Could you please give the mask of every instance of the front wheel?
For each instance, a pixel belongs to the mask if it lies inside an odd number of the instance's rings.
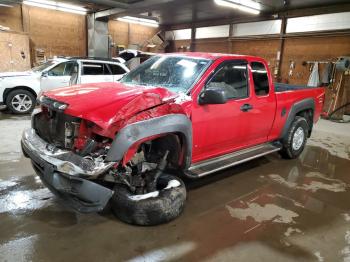
[[[26,90],[21,89],[17,89],[15,90],[10,92],[6,100],[6,104],[8,108],[12,113],[17,114],[26,114],[30,113],[34,109],[36,101],[35,96],[30,92]]]
[[[163,174],[157,181],[157,189],[156,191],[141,195],[136,195],[132,194],[126,185],[121,184],[117,184],[114,189],[115,192],[111,203],[112,209],[117,218],[127,223],[136,225],[147,226],[156,225],[168,222],[179,216],[183,211],[186,199],[186,189],[184,183],[177,177],[171,175]]]
[[[302,152],[306,144],[309,127],[307,120],[305,118],[298,116],[296,116],[289,130],[288,131],[287,136],[284,140],[283,143],[283,147],[281,151],[280,152],[282,156],[283,157],[289,159],[293,159],[298,157]]]

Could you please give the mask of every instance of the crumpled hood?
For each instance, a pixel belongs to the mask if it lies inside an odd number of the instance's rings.
[[[26,76],[30,76],[34,74],[32,71],[25,71],[23,72],[8,72],[0,73],[0,77],[17,77]]]
[[[164,88],[158,87],[144,87],[131,85],[127,85],[120,83],[97,83],[93,84],[85,84],[51,90],[43,94],[52,99],[68,104],[68,107],[65,111],[67,114],[89,120],[97,124],[103,128],[107,128],[112,121],[115,122],[122,119],[126,119],[131,116],[139,112],[173,100],[178,95]]]

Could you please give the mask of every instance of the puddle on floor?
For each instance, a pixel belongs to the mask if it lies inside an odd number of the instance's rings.
[[[294,218],[298,217],[298,214],[290,210],[288,210],[274,204],[267,204],[262,206],[256,203],[248,203],[248,206],[241,208],[234,208],[229,205],[225,205],[229,213],[233,218],[237,218],[241,220],[245,220],[249,217],[253,218],[257,222],[259,223],[267,221],[271,221],[277,223],[290,223],[288,224],[295,223]]]
[[[1,178],[0,183],[0,252],[0,260],[11,260],[8,250],[35,261],[55,261],[70,260],[73,256],[79,261],[93,260],[106,261],[145,261],[158,260],[195,261],[259,261],[263,260],[284,261],[333,261],[347,259],[350,254],[349,230],[350,212],[350,178],[349,174],[350,160],[331,155],[327,150],[318,147],[308,146],[302,156],[295,160],[283,160],[276,154],[261,158],[203,179],[199,181],[186,182],[189,189],[187,204],[182,216],[168,224],[154,227],[135,227],[120,222],[111,214],[101,216],[97,214],[82,215],[65,208],[41,183],[35,176],[18,177],[11,179]],[[26,252],[20,249],[27,246]]]

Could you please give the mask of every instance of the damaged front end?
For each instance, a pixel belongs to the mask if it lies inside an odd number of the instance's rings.
[[[164,173],[181,169],[189,166],[192,147],[192,128],[190,119],[183,113],[181,107],[177,104],[167,102],[156,101],[157,107],[148,107],[135,111],[135,103],[141,103],[139,96],[119,110],[114,118],[98,122],[104,117],[100,113],[97,117],[87,117],[70,110],[70,106],[66,104],[47,97],[40,99],[41,108],[33,113],[32,120],[32,128],[24,131],[22,138],[22,146],[24,154],[31,159],[34,168],[43,182],[50,190],[66,200],[69,205],[81,212],[97,212],[103,210],[113,195],[116,185],[121,184],[126,185],[130,192],[137,195],[144,194],[158,190],[158,178]],[[154,96],[146,95],[145,97],[155,99]],[[129,112],[127,108],[132,108],[133,112]]]
[[[103,156],[99,156],[95,158],[89,157],[83,157],[71,151],[60,149],[53,145],[48,143],[42,139],[38,136],[34,129],[31,128],[24,131],[22,137],[22,145],[25,149],[25,153],[29,155],[27,152],[30,151],[30,155],[35,155],[39,158],[54,166],[55,166],[56,171],[67,174],[67,175],[74,176],[91,179],[96,178],[101,174],[105,172],[115,164],[114,162],[104,162]]]
[[[75,209],[81,212],[97,212],[104,209],[113,194],[113,190],[103,185],[96,180],[98,177],[108,171],[116,162],[104,162],[110,144],[108,139],[88,134],[87,123],[78,118],[65,115],[61,110],[54,110],[43,105],[40,110],[35,112],[32,117],[32,128],[28,129],[23,132],[21,144],[24,155],[31,159],[33,167],[43,182],[51,191],[65,200],[65,202]]]

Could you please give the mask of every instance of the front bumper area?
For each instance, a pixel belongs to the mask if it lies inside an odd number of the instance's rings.
[[[30,151],[35,155],[41,159],[55,166],[56,170],[63,173],[73,176],[95,178],[106,171],[116,163],[114,162],[110,162],[96,161],[84,158],[70,151],[60,149],[51,144],[48,143],[39,137],[36,133],[34,129],[31,128],[24,131],[22,137],[22,145]]]
[[[32,165],[36,172],[40,177],[43,183],[55,194],[64,200],[66,204],[80,212],[85,213],[102,211],[109,201],[113,194],[113,191],[105,187],[84,178],[77,171],[83,170],[82,175],[86,175],[86,170],[81,166],[76,166],[77,163],[72,163],[71,161],[65,160],[67,156],[63,155],[68,153],[73,154],[73,153],[58,149],[50,149],[50,145],[37,136],[33,129],[24,130],[21,143],[24,155],[32,160]],[[74,175],[65,172],[65,170],[71,171]],[[96,172],[100,172],[99,168]]]

